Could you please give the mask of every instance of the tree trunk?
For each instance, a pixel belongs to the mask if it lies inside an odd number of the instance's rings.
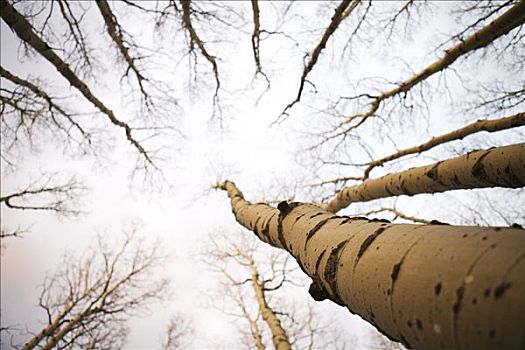
[[[23,346],[22,350],[29,350],[33,349],[38,346],[38,345],[43,339],[54,336],[55,332],[59,329],[68,313],[73,309],[76,303],[72,303],[64,309],[61,313],[57,315],[51,323],[32,338]]]
[[[518,188],[525,186],[525,143],[521,143],[502,147],[496,147],[486,150],[473,151],[465,155],[425,166],[410,169],[398,173],[394,173],[375,179],[368,180],[359,185],[343,188],[332,201],[321,206],[328,211],[335,213],[354,202],[361,202],[394,196],[444,192],[449,190],[494,187]]]
[[[249,257],[249,264],[251,271],[251,283],[254,290],[261,315],[265,322],[267,323],[272,335],[272,340],[276,350],[290,350],[291,348],[289,340],[287,335],[275,313],[266,302],[266,299],[263,285],[259,281],[259,275],[252,257]]]
[[[372,169],[385,163],[411,154],[421,153],[439,145],[452,141],[462,139],[469,135],[477,133],[481,131],[494,132],[508,129],[525,125],[525,113],[521,112],[511,116],[498,119],[493,119],[477,120],[477,121],[460,128],[439,136],[435,137],[428,141],[419,145],[403,149],[387,156],[370,162],[364,172],[363,180],[367,179]]]
[[[340,217],[311,204],[281,202],[276,209],[265,204],[250,204],[232,182],[227,181],[218,187],[228,192],[235,217],[240,224],[251,230],[262,240],[276,247],[283,248],[293,255],[301,267],[314,280],[309,293],[317,300],[329,299],[347,308],[372,324],[391,339],[399,341],[409,348],[422,349],[523,349],[525,336],[525,230],[516,228],[455,226],[440,224],[419,225],[409,224],[392,224],[385,220],[370,220],[358,217]]]

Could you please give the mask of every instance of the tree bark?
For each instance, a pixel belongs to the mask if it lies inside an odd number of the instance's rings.
[[[61,326],[65,316],[75,307],[76,303],[72,303],[66,307],[61,313],[57,315],[51,323],[32,338],[23,346],[22,350],[29,350],[33,349],[38,346],[38,345],[44,338],[53,337],[55,333]]]
[[[335,213],[354,202],[361,202],[401,195],[412,195],[424,193],[437,193],[457,189],[466,189],[496,187],[518,188],[525,186],[525,143],[521,143],[502,147],[496,147],[486,150],[478,150],[459,157],[453,158],[425,166],[412,168],[402,172],[389,174],[380,178],[368,180],[359,185],[343,188],[334,199],[321,206],[328,211]]]
[[[309,293],[317,300],[329,299],[347,308],[375,326],[392,340],[400,341],[409,348],[422,349],[523,349],[525,336],[525,320],[522,315],[525,308],[525,231],[517,228],[453,226],[440,224],[421,225],[407,224],[392,224],[385,220],[370,220],[358,217],[340,217],[311,204],[281,202],[276,209],[265,204],[253,204],[245,200],[233,182],[227,181],[217,187],[227,191],[235,217],[239,223],[255,233],[260,239],[293,255],[301,267],[314,280]]]
[[[463,139],[465,137],[481,131],[494,132],[508,129],[525,125],[525,113],[521,112],[511,116],[498,119],[478,120],[459,129],[454,130],[448,133],[435,137],[428,141],[419,145],[403,149],[382,158],[370,162],[364,172],[363,180],[367,179],[372,169],[385,163],[402,157],[410,154],[421,153],[434,147],[451,141]]]
[[[248,261],[251,272],[251,283],[255,293],[257,302],[262,318],[267,324],[272,335],[272,340],[276,350],[290,350],[291,346],[287,335],[275,313],[266,302],[264,287],[259,281],[259,275],[255,264],[252,257],[248,257]]]

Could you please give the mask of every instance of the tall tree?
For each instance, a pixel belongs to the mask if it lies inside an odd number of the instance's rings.
[[[100,238],[97,243],[78,258],[71,255],[65,256],[63,263],[54,274],[44,281],[38,305],[45,311],[47,321],[45,326],[24,343],[16,348],[25,350],[36,349],[71,349],[75,348],[98,349],[120,349],[125,346],[128,333],[126,322],[134,315],[145,309],[153,302],[158,301],[166,296],[168,281],[164,279],[155,279],[150,276],[162,260],[157,246],[148,247],[133,230],[127,234],[124,240],[117,246]]]
[[[235,217],[240,224],[251,230],[263,241],[289,252],[313,281],[309,291],[315,300],[328,299],[363,317],[390,338],[401,342],[409,348],[437,348],[518,349],[522,341],[524,325],[521,311],[525,306],[525,237],[521,228],[477,227],[444,225],[438,222],[426,225],[393,224],[387,221],[353,217],[336,216],[312,204],[281,202],[276,209],[263,203],[253,204],[245,200],[243,195],[232,182],[227,181],[217,187],[227,191]]]
[[[293,288],[301,284],[302,280],[297,273],[297,267],[285,253],[275,250],[263,250],[257,239],[240,232],[234,235],[217,233],[210,236],[211,245],[202,256],[209,267],[221,275],[222,285],[221,295],[226,296],[230,300],[234,307],[227,304],[221,307],[226,314],[242,322],[240,329],[244,336],[244,341],[249,348],[264,349],[268,346],[266,342],[271,342],[275,349],[309,349],[344,348],[344,337],[333,327],[328,326],[334,321],[321,320],[321,315],[308,303],[292,302],[283,297],[288,293],[294,293]]]

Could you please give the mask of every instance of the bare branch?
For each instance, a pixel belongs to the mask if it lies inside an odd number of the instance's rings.
[[[211,64],[213,73],[214,74],[216,86],[213,101],[214,99],[214,110],[219,107],[219,118],[222,118],[222,113],[220,109],[218,92],[219,94],[220,84],[218,66],[217,67],[216,57],[210,54],[207,50],[202,40],[197,33],[193,26],[191,18],[192,11],[191,4],[191,0],[180,0],[182,9],[182,17],[183,25],[187,32],[190,38],[190,52],[194,52],[193,51],[196,44],[200,52],[205,59]]]
[[[513,6],[493,21],[446,51],[445,55],[440,59],[434,62],[421,71],[402,82],[398,87],[384,92],[374,97],[370,104],[368,111],[347,117],[338,127],[345,127],[344,133],[354,130],[364,123],[368,118],[374,116],[383,102],[392,97],[401,94],[406,93],[416,85],[422,82],[432,75],[447,68],[460,57],[475,50],[485,47],[500,37],[508,33],[515,28],[521,26],[525,21],[525,1],[520,1]]]
[[[28,232],[30,230],[28,229],[23,229],[19,227],[18,228],[13,230],[9,230],[2,228],[0,230],[0,239],[13,238],[22,238],[22,235]]]
[[[439,145],[452,141],[462,139],[467,136],[481,131],[494,132],[525,125],[525,113],[518,113],[512,116],[493,120],[478,120],[461,128],[439,136],[434,137],[430,140],[422,144],[408,148],[400,150],[392,154],[370,162],[364,172],[363,179],[364,180],[368,179],[370,173],[373,168],[384,165],[385,163],[402,157],[410,154],[421,153]],[[338,178],[336,181],[340,181]]]
[[[188,338],[192,337],[194,331],[188,320],[184,318],[180,315],[176,313],[170,320],[165,333],[166,338],[162,346],[162,350],[176,350],[184,348],[189,345],[190,341]]]
[[[125,33],[118,22],[110,7],[108,2],[106,0],[96,1],[97,5],[106,25],[107,32],[116,46],[120,54],[124,59],[127,65],[127,67],[125,75],[127,76],[130,70],[132,71],[137,81],[143,99],[146,106],[148,107],[152,104],[151,98],[147,92],[144,84],[147,80],[136,65],[137,59],[131,56],[130,51],[124,36]]]
[[[396,218],[400,218],[417,223],[429,224],[434,223],[432,222],[436,220],[429,220],[415,217],[405,214],[394,207],[383,207],[381,208],[365,212],[358,215],[367,216],[383,212],[389,212],[394,214]]]
[[[78,115],[68,111],[57,102],[56,98],[52,97],[45,91],[34,83],[23,79],[17,76],[0,66],[0,76],[6,79],[17,86],[13,91],[3,86],[0,91],[0,108],[2,111],[2,129],[3,143],[6,144],[6,150],[10,150],[19,138],[18,135],[20,130],[24,133],[31,143],[33,136],[33,128],[37,125],[41,125],[44,129],[58,130],[64,133],[67,140],[72,140],[77,143],[81,143],[81,141],[76,139],[75,133],[79,135],[82,140],[88,147],[92,148],[92,134],[77,122],[76,118]],[[9,121],[7,116],[11,114],[15,115],[15,120]]]
[[[0,196],[0,203],[4,203],[9,208],[23,210],[37,210],[50,211],[64,215],[77,215],[81,213],[80,209],[76,209],[74,205],[85,192],[87,188],[73,176],[66,182],[62,184],[54,184],[54,180],[55,174],[44,174],[37,180],[33,182],[24,189],[17,192],[6,195]],[[26,200],[34,203],[32,204],[25,204]]]
[[[86,99],[92,103],[99,111],[106,115],[112,124],[124,129],[128,141],[133,145],[148,164],[155,166],[150,155],[136,139],[132,135],[132,128],[126,123],[116,118],[113,112],[100,101],[91,91],[88,87],[71,69],[68,64],[61,59],[48,44],[43,41],[34,31],[31,25],[24,16],[23,16],[6,0],[2,0],[0,4],[1,13],[1,17],[18,36],[23,41],[32,47],[52,64],[70,84],[80,91]]]
[[[80,23],[85,15],[83,15],[79,18],[76,17],[68,1],[66,0],[57,0],[61,14],[69,29],[71,39],[73,42],[73,49],[71,52],[71,56],[79,55],[81,60],[72,60],[75,61],[82,61],[80,68],[81,71],[85,71],[88,69],[92,68],[92,59],[88,45],[83,31],[80,27]],[[65,42],[69,41],[69,38],[65,37]]]
[[[525,186],[525,179],[523,167],[525,163],[525,143],[501,147],[497,147],[486,150],[473,151],[465,155],[425,166],[413,168],[399,173],[392,173],[377,179],[370,179],[358,185],[344,188],[330,202],[323,204],[322,208],[330,212],[335,213],[354,202],[361,202],[401,195],[413,195],[421,193],[435,193],[458,189],[468,189],[494,187],[517,188]]]
[[[256,72],[262,73],[260,58],[259,48],[260,42],[260,24],[259,9],[258,0],[251,0],[252,9],[253,13],[253,19],[254,27],[252,35],[252,48],[254,56],[256,67]]]
[[[125,342],[127,334],[125,323],[133,314],[146,307],[151,303],[162,298],[168,283],[164,280],[151,280],[151,273],[161,260],[155,247],[145,247],[143,242],[138,241],[135,247],[132,243],[137,239],[133,231],[120,245],[117,251],[113,251],[99,238],[98,245],[93,247],[79,259],[72,256],[66,256],[63,266],[44,282],[39,304],[45,310],[48,317],[48,324],[24,345],[23,350],[38,348],[48,350],[54,348],[90,348],[89,344],[100,346],[106,344],[115,349],[121,349]]]
[[[322,51],[326,46],[329,39],[334,33],[345,18],[356,8],[360,1],[361,0],[342,0],[336,9],[329,25],[326,29],[320,41],[311,54],[308,62],[305,66],[301,78],[298,93],[296,99],[286,106],[280,115],[278,119],[284,116],[288,115],[287,111],[300,101],[304,85],[307,81],[307,77],[314,67],[318,60]]]

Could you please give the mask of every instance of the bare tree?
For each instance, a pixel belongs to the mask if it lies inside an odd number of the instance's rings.
[[[165,337],[162,346],[162,350],[171,350],[182,349],[186,348],[190,345],[191,341],[190,337],[193,335],[193,329],[190,323],[187,318],[183,318],[180,314],[175,314],[170,320],[166,328]]]
[[[278,251],[263,252],[261,246],[254,237],[247,237],[245,233],[237,233],[235,239],[224,233],[216,233],[211,236],[211,247],[204,253],[204,260],[212,269],[220,274],[223,280],[221,295],[226,295],[231,302],[223,306],[223,312],[242,322],[240,330],[243,335],[243,340],[248,348],[265,349],[267,342],[271,342],[275,349],[303,348],[307,349],[344,348],[344,337],[338,336],[333,328],[329,326],[311,304],[300,305],[283,296],[293,291],[289,288],[300,285],[302,278],[297,275],[297,266],[288,256]]]
[[[117,245],[99,237],[98,242],[79,257],[69,254],[64,257],[64,261],[57,271],[45,279],[39,301],[39,305],[45,312],[47,321],[45,326],[18,348],[26,350],[33,349],[71,349],[75,348],[98,349],[120,349],[125,345],[128,332],[126,322],[132,317],[140,314],[153,302],[163,299],[168,286],[167,280],[152,277],[156,267],[163,259],[158,249],[158,245],[149,246],[139,239],[134,228],[131,232],[127,233],[125,239]]]
[[[2,134],[2,160],[7,164],[13,166],[15,162],[13,158],[20,158],[20,155],[15,152],[18,148],[27,147],[33,148],[42,138],[48,140],[46,133],[50,132],[50,138],[58,137],[65,149],[69,144],[83,152],[93,151],[93,131],[86,128],[80,120],[82,116],[78,113],[71,111],[65,106],[61,105],[60,98],[51,96],[41,87],[41,83],[22,79],[0,66],[0,76],[7,82],[2,84],[0,98],[0,103]]]
[[[127,140],[134,146],[147,163],[153,166],[153,161],[149,154],[139,142],[132,135],[132,128],[126,123],[118,119],[112,111],[98,98],[94,95],[86,84],[77,76],[66,62],[62,60],[38,34],[33,29],[31,25],[24,16],[19,13],[11,4],[4,0],[1,2],[2,18],[18,36],[22,40],[29,45],[53,65],[54,65],[60,74],[103,114],[108,118],[111,123],[118,127],[122,128],[125,132]]]
[[[401,94],[406,93],[415,86],[434,74],[445,69],[455,62],[458,58],[472,51],[485,47],[501,36],[505,35],[515,28],[521,26],[525,20],[524,13],[525,5],[521,0],[497,18],[492,22],[452,47],[446,50],[446,54],[440,59],[429,65],[419,72],[405,80],[396,88],[383,92],[378,95],[373,95],[365,93],[349,98],[352,99],[359,99],[366,98],[371,100],[369,109],[364,112],[348,116],[338,127],[342,130],[336,132],[333,137],[337,137],[356,129],[360,126],[369,118],[375,116],[378,111],[381,104],[388,99]]]
[[[50,211],[62,215],[78,215],[81,211],[78,205],[78,201],[85,192],[87,188],[73,176],[65,182],[57,184],[57,174],[43,174],[40,178],[32,182],[25,188],[15,192],[0,196],[0,203],[2,203],[8,208],[22,210],[35,210]]]

